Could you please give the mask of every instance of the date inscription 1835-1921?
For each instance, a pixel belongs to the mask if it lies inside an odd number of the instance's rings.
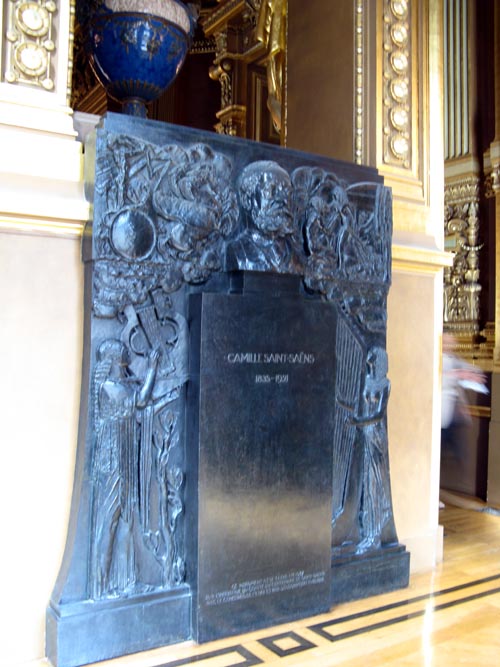
[[[193,421],[207,419],[206,415],[191,416],[190,385],[205,384],[192,375],[204,371],[202,358],[194,372],[191,360],[202,353],[205,315],[200,315],[201,332],[193,338],[192,303],[210,293],[239,298],[219,312],[236,313],[240,321],[236,337],[209,350],[235,378],[250,378],[247,400],[271,391],[263,406],[299,404],[297,378],[307,377],[313,387],[316,369],[325,368],[324,350],[331,350],[331,391],[322,410],[330,415],[328,561],[332,560],[331,602],[348,596],[343,587],[358,596],[406,583],[409,556],[397,541],[391,503],[386,418],[389,389],[386,347],[386,300],[390,283],[391,195],[376,171],[310,155],[111,114],[104,119],[87,151],[90,175],[86,191],[93,204],[93,220],[87,224],[83,244],[86,278],[86,322],[79,446],[70,531],[63,565],[47,612],[47,648],[49,659],[63,667],[85,663],[192,637],[191,600],[196,610],[198,539],[198,486],[189,480],[198,465],[189,452]],[[288,570],[235,580],[227,589],[240,600],[315,585],[326,580],[323,566],[315,571],[289,564]],[[283,312],[309,319],[310,304],[332,314],[322,343],[317,337],[308,347],[307,321],[296,333]],[[248,303],[256,298],[260,334],[244,334],[254,321],[239,304]],[[206,606],[220,607],[223,581],[205,595]],[[138,608],[148,628],[134,628],[127,638]],[[275,321],[274,312],[289,335],[269,333]],[[80,648],[71,645],[71,632],[80,633]],[[378,588],[373,586],[373,571],[381,572]],[[289,301],[306,309],[283,308]],[[261,582],[253,592],[247,581]],[[267,320],[260,312],[271,307]]]

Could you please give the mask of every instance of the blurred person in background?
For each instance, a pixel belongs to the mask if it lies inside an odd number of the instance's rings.
[[[443,333],[442,360],[442,402],[441,425],[441,465],[446,464],[446,460],[460,461],[464,459],[467,436],[467,431],[471,423],[466,396],[466,389],[482,393],[489,393],[486,384],[486,376],[481,370],[459,357],[455,352],[457,345],[455,338],[450,333]]]

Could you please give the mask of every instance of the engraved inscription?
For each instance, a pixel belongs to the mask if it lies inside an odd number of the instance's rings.
[[[289,374],[277,374],[273,375],[263,374],[257,374],[255,377],[255,384],[269,384],[273,383],[278,384],[287,384],[289,380]]]
[[[205,597],[205,604],[209,606],[219,605],[257,597],[279,593],[308,586],[323,584],[325,580],[326,573],[322,571],[306,573],[302,570],[279,575],[276,575],[232,584],[230,589],[207,594]]]
[[[233,364],[255,363],[268,364],[309,364],[314,364],[316,360],[314,354],[302,352],[296,353],[262,353],[247,352],[243,353],[228,353],[226,357],[228,363]]]
[[[234,352],[228,353],[225,357],[228,363],[232,365],[241,364],[258,364],[265,365],[276,364],[299,365],[303,366],[315,364],[317,360],[314,354],[301,351],[297,353],[280,353],[242,352]],[[273,384],[280,385],[285,385],[289,383],[289,373],[283,372],[277,373],[257,373],[255,376],[255,384],[262,385],[269,385]]]

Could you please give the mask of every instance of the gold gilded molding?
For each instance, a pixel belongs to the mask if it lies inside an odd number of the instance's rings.
[[[221,2],[219,6],[213,10],[205,17],[203,17],[202,22],[203,31],[207,37],[221,31],[225,25],[229,20],[233,19],[246,8],[248,4],[246,0],[227,0]],[[260,0],[256,4],[260,6]]]
[[[386,184],[392,188],[395,214],[398,206],[403,203],[400,217],[395,215],[395,225],[401,229],[441,235],[441,230],[437,223],[442,215],[438,208],[442,208],[442,190],[438,183],[442,177],[429,181],[431,160],[443,161],[442,148],[442,92],[440,83],[442,79],[442,17],[434,3],[429,4],[424,0],[378,0],[375,43],[377,64],[376,81],[376,166],[384,177]]]
[[[55,0],[8,0],[8,6],[6,32],[6,49],[5,70],[2,75],[5,82],[13,84],[20,84],[36,86],[48,91],[53,91],[55,87],[52,59],[56,50],[55,37],[57,30],[55,18],[58,8]]]
[[[453,207],[462,206],[467,206],[472,202],[479,203],[480,195],[480,178],[474,174],[470,174],[451,182],[447,182],[445,189],[445,206]]]
[[[71,222],[60,220],[51,220],[12,215],[0,215],[0,233],[5,233],[24,234],[40,236],[48,236],[79,239],[82,237],[85,224],[84,222]]]
[[[234,105],[226,107],[217,113],[216,116],[220,122],[215,125],[216,133],[232,136],[245,136],[246,118],[247,108],[242,105]]]
[[[70,0],[69,11],[70,9],[70,15],[68,47],[68,63],[66,85],[66,102],[69,107],[71,103],[73,71],[74,67],[74,51],[75,29],[76,0]]]
[[[412,159],[412,45],[411,22],[412,5],[411,0],[384,0],[383,31],[383,152],[382,157],[384,164],[395,166],[407,170],[411,169]]]
[[[362,164],[366,163],[366,157],[364,147],[364,141],[365,129],[364,125],[365,115],[365,48],[364,44],[365,40],[365,13],[364,0],[356,0],[355,13],[355,110],[354,161],[358,164]]]
[[[215,38],[211,37],[204,39],[195,39],[192,44],[189,50],[189,53],[199,55],[199,54],[216,53],[216,47]]]
[[[495,175],[493,170],[488,171],[488,155],[484,156],[484,181],[481,175],[482,170],[474,136],[475,109],[477,105],[475,83],[476,56],[473,36],[476,17],[476,6],[468,0],[445,0],[443,4],[443,31],[445,47],[443,63],[444,75],[444,110],[445,200],[444,233],[445,247],[453,256],[453,265],[444,271],[443,300],[443,318],[444,328],[463,340],[463,345],[470,350],[476,350],[478,337],[480,333],[480,298],[482,289],[479,265],[482,248],[480,210],[484,196],[494,196]],[[482,358],[493,350],[489,344],[481,350]]]
[[[221,88],[221,109],[223,110],[232,105],[233,103],[232,71],[233,67],[232,61],[228,59],[224,59],[210,67],[209,72],[210,78],[216,81],[219,81]]]
[[[396,243],[392,245],[392,268],[393,272],[407,272],[423,274],[434,275],[441,271],[443,267],[451,263],[451,258],[449,253],[431,249],[421,248],[402,245]]]

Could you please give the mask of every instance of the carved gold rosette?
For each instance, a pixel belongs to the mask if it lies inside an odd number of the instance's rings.
[[[458,334],[474,336],[479,332],[479,299],[481,288],[479,281],[479,255],[482,245],[479,241],[479,224],[480,178],[472,175],[446,185],[445,192],[445,246],[454,256],[453,265],[444,269],[444,311],[443,316],[445,328]]]
[[[6,56],[3,74],[3,80],[13,84],[20,83],[40,87],[51,92],[55,87],[52,62],[56,50],[54,18],[58,8],[55,0],[8,0],[6,32]]]

